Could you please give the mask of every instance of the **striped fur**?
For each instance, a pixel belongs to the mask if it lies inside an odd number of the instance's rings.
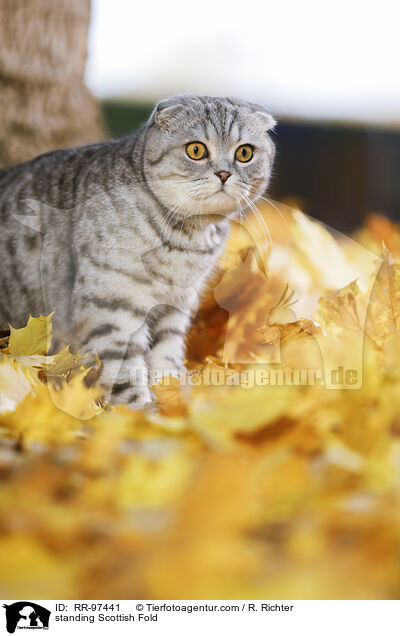
[[[198,297],[223,249],[231,218],[244,210],[263,193],[268,184],[274,155],[274,146],[267,132],[275,122],[262,107],[233,99],[179,95],[159,103],[145,126],[135,135],[119,140],[48,153],[27,163],[0,171],[0,329],[10,323],[18,327],[24,324],[29,316],[54,311],[55,347],[68,342],[94,355],[97,351],[103,363],[100,380],[114,403],[125,402],[137,409],[153,398],[147,384],[149,370],[175,374],[183,364],[185,334],[198,302]],[[208,156],[198,161],[188,158],[185,145],[193,141],[202,142],[208,147]],[[235,160],[236,149],[243,144],[252,144],[255,156],[246,164]],[[228,171],[231,175],[224,185],[216,172]]]

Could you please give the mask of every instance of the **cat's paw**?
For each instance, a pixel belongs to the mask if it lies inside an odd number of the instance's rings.
[[[139,410],[144,408],[147,404],[152,403],[155,399],[154,395],[147,386],[139,386],[125,382],[122,389],[122,384],[116,384],[110,393],[109,402],[111,406],[118,406],[122,405],[134,410]]]

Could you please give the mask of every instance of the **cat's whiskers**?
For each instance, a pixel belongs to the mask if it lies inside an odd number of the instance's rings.
[[[240,221],[241,237],[241,241],[243,238],[243,216],[245,216],[245,213],[241,204],[241,196],[237,197],[235,195],[235,199],[240,209],[239,215]]]
[[[167,214],[164,218],[161,225],[160,229],[160,233],[163,239],[167,240],[171,236],[173,231],[175,227],[171,222],[174,216],[175,216],[175,212],[179,212],[187,200],[189,199],[190,195],[187,195],[184,200],[180,202],[170,209]]]
[[[274,208],[273,209],[280,215],[280,216],[286,227],[288,228],[288,224],[285,218],[280,210],[273,204],[271,200],[262,196],[259,197]]]
[[[239,198],[235,197],[235,199],[237,202],[240,208],[240,214],[239,214],[241,225],[241,236],[242,238],[243,228],[243,218],[245,218],[248,223],[253,229],[257,235],[260,235],[259,230],[259,229],[254,226],[242,205],[242,201],[246,201],[245,200],[242,193],[239,193]],[[265,236],[265,232],[262,232],[264,233],[260,234]]]
[[[239,198],[238,203],[239,201],[241,211],[241,215],[245,217],[247,221],[253,228],[257,234],[259,234],[258,230],[252,224],[250,218],[246,213],[246,210],[242,207],[241,203],[242,201],[246,203],[246,208],[251,207],[249,203],[246,199],[247,193],[243,192],[243,190],[239,187],[231,186],[234,188],[239,192]],[[263,227],[261,226],[262,233],[265,237],[265,231]]]
[[[260,236],[260,228],[257,228],[252,222],[249,216],[247,215],[245,210],[243,210],[243,215],[247,222],[254,231],[257,236]],[[265,232],[261,226],[261,236],[264,237],[267,247],[267,237]]]
[[[265,250],[265,254],[268,255],[269,249],[268,242],[268,238],[266,233],[264,229],[262,227],[262,235],[264,238],[265,243],[264,248]],[[244,211],[244,215],[248,224],[249,224],[254,231],[258,234],[257,227],[256,229],[250,220],[250,217]],[[257,241],[253,241],[255,242],[256,245]]]
[[[189,205],[188,208],[180,225],[180,231],[178,239],[178,248],[180,247],[180,243],[182,236],[182,230],[185,223],[187,219],[189,212],[191,212],[191,208],[190,204],[196,199],[198,193],[194,193],[189,201]]]
[[[288,229],[288,225],[286,220],[282,213],[269,198],[257,193],[253,188],[248,188],[247,184],[243,183],[245,182],[238,181],[238,185],[245,187],[249,189],[249,194],[256,195],[258,200],[259,199],[260,199],[269,204],[279,215],[286,226]]]
[[[172,225],[171,222],[172,218],[176,216],[187,203],[196,192],[195,188],[191,188],[193,189],[184,197],[184,199],[170,209],[168,213],[164,219],[160,229],[160,233],[164,234],[169,225],[169,230],[168,238],[171,236],[177,224]]]
[[[192,221],[189,232],[190,236],[193,233],[196,221],[199,216],[201,217],[203,213],[204,205],[203,201],[200,197],[201,206],[201,210],[200,213],[195,213],[192,217]]]
[[[268,228],[260,212],[248,195],[239,189],[240,194],[241,198],[241,202],[243,200],[248,208],[249,208],[254,212],[256,220],[257,220],[262,231],[265,239],[265,245],[266,255],[269,251],[268,239],[272,247],[273,242]],[[244,215],[248,223],[255,229],[251,222],[249,217],[244,209]]]
[[[248,205],[252,210],[256,216],[261,225],[265,230],[268,235],[271,245],[272,247],[273,242],[267,225],[261,213],[258,209],[255,204],[250,198],[249,196],[245,194],[244,196],[245,200]]]

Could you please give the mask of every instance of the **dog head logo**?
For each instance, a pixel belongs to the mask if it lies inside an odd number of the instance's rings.
[[[6,611],[6,627],[8,632],[13,634],[17,628],[20,629],[48,629],[49,620],[51,612],[45,608],[35,603],[26,601],[21,601],[8,605],[4,604],[3,606]]]

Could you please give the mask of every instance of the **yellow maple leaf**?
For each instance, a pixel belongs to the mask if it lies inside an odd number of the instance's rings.
[[[399,333],[400,323],[400,263],[393,260],[391,254],[385,246],[382,255],[382,262],[373,285],[368,306],[365,329],[368,334],[379,347],[380,347]]]
[[[313,220],[298,210],[293,210],[294,225],[293,229],[294,247],[305,260],[314,280],[327,289],[335,289],[349,283],[353,279],[357,277],[362,273],[356,263],[349,262],[342,248],[329,231],[320,223]]]
[[[377,349],[381,349],[384,344],[398,334],[400,323],[400,263],[393,260],[389,251],[384,247],[381,264],[376,275],[371,277],[370,292],[362,292],[355,280],[345,287],[319,299],[318,313],[327,330],[336,335],[341,335],[345,332],[352,332],[361,337],[366,336]]]
[[[84,380],[90,369],[84,369],[74,377],[68,382],[63,382],[61,388],[56,388],[49,383],[48,387],[50,395],[53,400],[56,407],[71,416],[80,419],[87,420],[104,411],[100,403],[104,391],[98,386],[86,387]]]
[[[40,385],[35,394],[29,393],[12,414],[4,415],[3,424],[16,438],[21,436],[25,442],[37,441],[47,443],[63,443],[72,441],[82,429],[83,421],[88,420],[103,411],[93,400],[99,395],[92,390],[86,389],[81,381],[74,379],[71,386],[66,382],[61,389],[57,391],[50,385]]]
[[[318,313],[322,320],[323,325],[337,335],[341,334],[346,330],[355,332],[362,335],[364,328],[367,305],[367,297],[359,288],[355,280],[345,287],[320,298]]]
[[[34,317],[30,316],[27,324],[24,328],[16,329],[10,326],[10,336],[7,351],[13,355],[32,355],[37,354],[42,355],[47,353],[51,344],[52,328],[51,320],[53,313],[47,316]]]
[[[263,327],[259,328],[264,337],[264,344],[276,344],[279,342],[283,343],[284,341],[295,338],[301,338],[314,336],[322,334],[321,329],[316,323],[311,320],[303,318],[298,319],[300,320],[283,324],[277,323],[270,325],[268,324]]]
[[[76,368],[82,357],[79,353],[73,355],[69,350],[69,346],[68,346],[54,356],[48,356],[45,360],[45,364],[44,368],[47,376],[64,376],[73,369]]]

